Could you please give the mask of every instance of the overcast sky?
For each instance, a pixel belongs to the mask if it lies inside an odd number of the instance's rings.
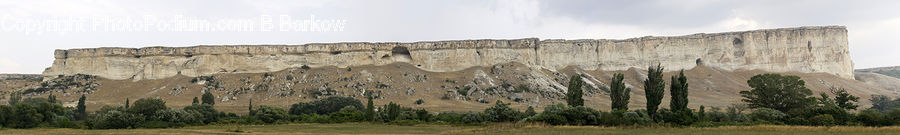
[[[120,0],[116,1],[96,0],[81,1],[73,0],[1,0],[0,8],[0,73],[39,73],[52,64],[54,49],[110,47],[184,46],[205,45],[284,44],[297,44],[327,42],[401,42],[472,39],[511,39],[535,37],[543,39],[619,39],[647,36],[673,36],[700,33],[821,25],[842,25],[848,27],[851,56],[857,68],[864,68],[900,65],[900,13],[900,1],[830,0],[762,0],[740,1],[699,0],[619,1],[555,0],[551,1],[511,0],[490,1],[484,0],[456,1],[378,1],[374,0],[340,1],[223,0],[162,0],[144,1]],[[184,21],[205,22],[211,26],[177,25]],[[303,21],[318,22],[313,25]]]

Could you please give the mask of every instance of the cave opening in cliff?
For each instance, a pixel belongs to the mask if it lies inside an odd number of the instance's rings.
[[[744,56],[745,52],[743,48],[743,41],[739,38],[734,38],[733,41],[733,56],[741,57]]]
[[[697,58],[695,62],[696,64],[696,66],[702,66],[703,64],[703,62],[701,58]]]
[[[812,50],[811,41],[808,41],[808,42],[807,46],[809,51],[811,51]]]
[[[401,62],[406,62],[408,63],[412,61],[413,60],[409,51],[406,47],[401,46],[397,46],[393,48],[392,47],[391,54],[392,57],[391,57],[394,61]]]

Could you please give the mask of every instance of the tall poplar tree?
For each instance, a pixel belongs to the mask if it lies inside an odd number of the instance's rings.
[[[573,107],[582,106],[584,105],[584,101],[582,97],[583,93],[582,89],[583,81],[580,75],[576,74],[571,77],[568,87],[568,92],[567,90],[566,98],[568,105]]]
[[[671,98],[670,105],[670,109],[672,109],[672,111],[687,111],[688,99],[688,84],[687,79],[684,75],[683,71],[684,70],[680,71],[678,76],[672,76],[670,88],[670,94]]]
[[[644,82],[645,93],[646,101],[646,105],[647,111],[651,118],[655,120],[658,107],[664,95],[664,91],[665,83],[663,79],[663,68],[658,64],[655,68],[652,66],[648,67],[648,74],[647,78]]]
[[[628,110],[628,106],[627,106],[630,98],[630,94],[631,88],[626,88],[624,82],[623,83],[624,77],[624,75],[620,73],[616,73],[611,79],[610,88],[610,97],[612,101],[611,105],[611,109],[614,110]]]

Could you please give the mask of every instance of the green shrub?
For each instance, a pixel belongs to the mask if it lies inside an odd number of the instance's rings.
[[[602,112],[600,117],[601,122],[600,123],[601,125],[610,126],[624,125],[625,121],[623,120],[621,116],[622,112],[620,111],[615,111],[613,112]]]
[[[889,123],[896,125],[896,124],[900,124],[900,108],[894,108],[896,109],[892,109],[886,112],[885,115],[887,117],[886,119],[893,122],[894,123]]]
[[[173,109],[167,109],[165,110],[160,110],[155,113],[149,120],[151,121],[168,122],[183,125],[203,124],[203,118],[202,113],[195,111],[191,111],[191,112],[183,110]],[[142,127],[145,128],[151,128],[149,127]]]
[[[104,106],[101,110],[96,112],[96,113],[92,118],[87,121],[90,128],[95,129],[116,129],[133,128],[144,121],[145,117],[140,114],[135,114],[126,112],[124,108],[120,107],[114,107]]]
[[[890,118],[885,116],[885,115],[877,110],[873,109],[869,109],[861,111],[860,111],[857,116],[857,121],[867,126],[886,126],[891,125],[891,121],[892,122]]]
[[[486,117],[484,118],[488,121],[497,122],[509,122],[521,120],[523,118],[523,114],[520,112],[509,107],[509,104],[503,103],[503,102],[499,100],[497,101],[496,101],[495,105],[489,108],[485,109],[484,113]]]
[[[455,113],[449,112],[442,112],[435,116],[434,119],[439,122],[450,123],[463,123],[461,122],[464,115],[462,114]]]
[[[327,98],[307,103],[303,103],[303,102],[292,105],[289,110],[289,113],[293,115],[297,115],[315,113],[324,115],[339,111],[341,109],[347,106],[352,106],[358,108],[363,108],[362,103],[358,100],[348,97],[329,97]]]
[[[599,123],[590,125],[597,125],[616,126],[625,125],[646,124],[652,121],[646,111],[641,110],[637,111],[616,110],[611,112],[601,112],[599,116]],[[584,118],[589,120],[590,118]],[[573,118],[569,118],[570,120]]]
[[[339,123],[348,122],[357,122],[362,121],[366,118],[364,118],[364,113],[356,108],[352,106],[347,106],[337,112],[331,113],[329,117],[335,122]]]
[[[189,112],[197,114],[193,116],[195,116],[195,117],[204,123],[208,124],[211,123],[218,121],[219,114],[218,112],[212,105],[208,104],[199,104],[197,105],[193,105],[184,107],[183,110]]]
[[[0,126],[7,127],[11,127],[11,123],[14,118],[15,118],[13,112],[14,114],[14,108],[8,105],[0,105]]]
[[[10,120],[8,120],[7,125],[14,128],[33,128],[38,126],[42,121],[44,116],[39,112],[37,108],[30,104],[20,102],[15,105],[14,109],[13,114]]]
[[[807,118],[801,117],[790,117],[786,122],[787,124],[796,125],[807,125],[809,124],[809,120]]]
[[[419,99],[415,101],[415,104],[420,105],[425,103],[425,101],[421,99]]]
[[[619,122],[606,121],[602,121],[605,113],[600,112],[590,108],[582,106],[575,107],[571,107],[560,103],[556,104],[546,105],[544,112],[540,113],[527,121],[540,122],[547,123],[553,125],[598,125],[605,122],[612,123],[617,123]],[[612,114],[605,117],[614,117],[618,119],[608,119],[618,121],[621,117],[621,113],[617,116],[612,116]],[[620,111],[623,113],[625,111]]]
[[[186,125],[182,123],[163,121],[147,121],[139,124],[138,124],[136,128],[166,128],[179,127],[183,127]]]
[[[531,117],[536,115],[537,113],[532,106],[529,106],[524,113],[524,117]]]
[[[567,118],[558,114],[550,113],[542,113],[542,114],[535,115],[533,119],[529,119],[529,121],[536,122],[542,122],[553,125],[563,125],[568,124]]]
[[[419,110],[415,110],[416,120],[425,121],[425,122],[430,121],[432,116],[427,110],[423,109],[417,109]]]
[[[771,122],[779,122],[784,120],[787,116],[786,114],[780,111],[774,109],[768,108],[760,108],[758,109],[753,111],[750,115],[750,116],[753,120]]]
[[[722,112],[714,111],[716,112],[707,112],[706,115],[707,120],[713,122],[732,122],[731,118],[729,117],[728,116],[726,113]]]
[[[828,114],[832,116],[836,123],[834,124],[846,124],[853,119],[853,115],[848,112],[842,108],[835,105],[826,105],[822,106],[815,106],[803,108],[793,109],[787,113],[791,118],[799,118],[795,121],[789,121],[788,124],[801,125],[809,125],[813,123],[802,123],[801,124],[802,120],[806,120],[810,122],[814,122],[811,119],[812,117],[823,114]]]
[[[600,124],[601,113],[598,111],[588,107],[580,106],[576,106],[578,107],[571,107],[562,113],[562,116],[566,117],[569,124],[574,125],[596,125]]]
[[[639,125],[643,125],[647,124],[651,122],[651,120],[649,116],[646,112],[646,111],[641,110],[639,111],[633,111],[625,112],[623,115],[624,120],[626,121],[625,125],[635,125],[635,124]]]
[[[79,125],[69,120],[69,118],[63,117],[59,119],[55,122],[57,128],[79,128]]]
[[[301,118],[304,122],[313,123],[332,123],[331,118],[327,115],[321,115],[313,113],[314,114],[305,114],[301,116]]]
[[[140,115],[145,117],[145,119],[153,117],[157,111],[168,109],[165,105],[165,101],[161,99],[142,98],[134,102],[132,106],[126,109],[128,113],[136,114],[140,114]]]
[[[810,124],[814,125],[823,126],[831,126],[835,124],[836,123],[834,118],[829,114],[822,114],[811,117],[809,120]]]
[[[467,96],[469,90],[468,88],[470,87],[466,87],[462,89],[458,89],[457,92],[458,94],[463,96]]]
[[[381,107],[383,108],[379,110],[376,115],[376,121],[389,122],[395,120],[397,120],[401,113],[401,109],[404,109],[398,105],[392,102],[391,102]]]
[[[396,120],[391,122],[388,124],[400,125],[407,126],[411,126],[423,123],[425,122],[418,120]]]
[[[481,123],[486,121],[484,115],[480,113],[476,113],[470,112],[464,115],[462,119],[462,123],[468,124]]]
[[[662,118],[666,122],[679,125],[690,125],[694,122],[695,122],[697,118],[692,111],[688,109],[686,110],[675,110],[661,109],[659,114]]]
[[[256,111],[255,117],[256,117],[261,121],[267,123],[273,123],[277,122],[282,121],[287,118],[288,118],[288,114],[285,110],[281,108],[262,105]]]

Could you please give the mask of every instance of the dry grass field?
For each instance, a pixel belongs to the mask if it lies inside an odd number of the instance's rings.
[[[346,123],[342,124],[295,124],[273,125],[217,125],[199,126],[169,129],[137,129],[103,130],[57,129],[6,129],[0,130],[0,134],[9,135],[75,134],[274,134],[300,134],[304,135],[347,134],[431,134],[496,135],[549,135],[572,134],[620,134],[651,135],[655,134],[666,135],[714,135],[718,134],[741,135],[778,135],[782,134],[801,135],[893,135],[900,134],[900,127],[847,127],[843,126],[829,127],[789,126],[762,125],[758,126],[731,126],[704,128],[691,127],[687,128],[653,127],[604,127],[582,126],[552,126],[525,124],[495,124],[483,126],[466,126],[432,125],[428,124],[412,126],[406,126],[364,123]]]

